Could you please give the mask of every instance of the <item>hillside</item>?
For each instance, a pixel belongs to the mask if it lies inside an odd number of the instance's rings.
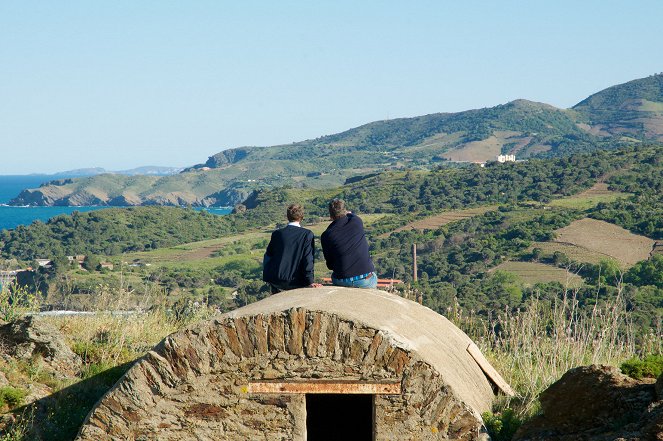
[[[558,157],[576,153],[617,147],[632,140],[663,140],[663,99],[661,95],[663,76],[657,75],[607,89],[589,97],[570,110],[561,109],[545,104],[519,99],[503,105],[455,113],[442,113],[374,122],[336,134],[290,144],[267,147],[242,147],[223,151],[212,156],[204,163],[189,168],[177,175],[164,177],[103,175],[66,181],[55,181],[39,188],[26,190],[11,201],[11,205],[109,205],[113,206],[160,205],[228,206],[241,202],[254,190],[290,185],[295,187],[332,188],[343,184],[347,178],[392,169],[429,168],[438,164],[452,164],[490,161],[500,154],[514,154],[519,159],[535,157]]]
[[[631,138],[663,141],[663,73],[662,73],[611,87],[595,94],[582,101],[573,107],[591,126],[591,132],[599,136],[626,136]]]

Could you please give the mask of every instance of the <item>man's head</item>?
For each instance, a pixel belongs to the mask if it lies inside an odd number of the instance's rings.
[[[302,222],[304,215],[303,207],[299,204],[291,204],[287,209],[287,218],[289,222]]]
[[[329,204],[329,212],[331,220],[336,220],[341,218],[345,216],[347,212],[344,201],[340,199],[333,199]]]

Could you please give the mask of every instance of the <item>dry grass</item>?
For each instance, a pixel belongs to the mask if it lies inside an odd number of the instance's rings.
[[[473,141],[465,144],[457,148],[444,153],[442,156],[451,161],[477,161],[484,162],[495,159],[501,152],[502,145],[504,144],[504,140],[491,135],[489,138],[479,141]]]
[[[507,261],[490,270],[492,271],[499,270],[510,272],[514,274],[526,285],[532,286],[537,283],[558,282],[567,287],[572,288],[576,288],[583,285],[583,281],[582,277],[570,272],[565,269],[545,264],[533,262]]]
[[[462,311],[457,307],[449,309],[449,317],[475,340],[494,366],[519,395],[511,400],[505,400],[500,406],[513,408],[520,416],[528,417],[538,411],[538,395],[571,368],[591,364],[618,365],[625,360],[636,355],[635,339],[623,297],[619,294],[607,302],[588,311],[580,311],[575,292],[568,292],[551,304],[534,298],[525,310],[514,313],[507,310],[486,321],[473,316],[464,316]],[[660,354],[662,337],[660,329],[652,333],[645,342],[643,350]]]
[[[573,222],[569,225],[556,231],[557,238],[555,242],[569,244],[584,248],[594,253],[599,253],[614,259],[624,268],[629,268],[639,261],[648,259],[655,243],[652,239],[634,234],[614,224],[594,219],[585,218]]]
[[[131,293],[123,288],[112,290],[101,285],[94,296],[96,309],[87,314],[79,315],[49,316],[44,318],[58,328],[67,339],[71,347],[89,364],[95,364],[107,368],[131,361],[143,355],[164,338],[189,323],[209,317],[218,312],[206,306],[191,302],[177,307],[167,308],[164,302],[165,294],[156,286],[145,295],[137,305]]]
[[[543,253],[551,255],[557,252],[561,252],[574,262],[579,262],[597,264],[606,260],[614,260],[614,258],[606,254],[590,250],[586,248],[568,243],[554,242],[534,242],[528,250],[529,251],[535,248],[541,249]]]

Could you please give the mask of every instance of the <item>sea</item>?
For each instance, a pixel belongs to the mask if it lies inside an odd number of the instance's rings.
[[[8,206],[7,204],[11,199],[16,197],[23,189],[30,188],[36,188],[42,183],[50,181],[57,178],[52,176],[44,175],[0,175],[0,230],[7,229],[13,229],[20,225],[28,225],[37,220],[44,221],[61,214],[70,214],[75,211],[84,212],[109,208],[100,206],[60,207],[24,207]],[[197,208],[197,210],[205,210],[213,214],[222,215],[229,214],[233,209],[229,207]],[[57,179],[67,178],[59,175],[58,175]]]

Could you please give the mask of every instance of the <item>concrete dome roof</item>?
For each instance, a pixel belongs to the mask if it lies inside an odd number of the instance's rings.
[[[348,398],[350,394],[372,394],[369,407],[361,407],[361,420],[371,425],[376,440],[411,439],[431,440],[454,439],[465,441],[480,439],[483,428],[481,413],[490,410],[496,386],[509,393],[509,387],[488,363],[468,336],[441,315],[412,301],[383,291],[333,287],[301,289],[280,293],[234,311],[192,325],[167,337],[133,365],[90,413],[77,438],[81,441],[109,441],[123,439],[199,440],[204,439],[277,439],[306,440],[308,430],[320,427],[308,421],[309,404],[316,413],[315,394],[339,395]],[[321,411],[326,417],[337,418],[338,408],[327,403]]]
[[[399,347],[407,351],[415,352],[441,374],[449,386],[469,405],[479,413],[489,410],[494,396],[493,384],[507,394],[513,393],[508,385],[482,356],[471,339],[445,317],[428,308],[394,294],[379,290],[335,287],[314,288],[305,288],[283,292],[228,313],[232,317],[241,317],[280,312],[296,308],[333,314],[342,319],[360,323],[383,332]]]

